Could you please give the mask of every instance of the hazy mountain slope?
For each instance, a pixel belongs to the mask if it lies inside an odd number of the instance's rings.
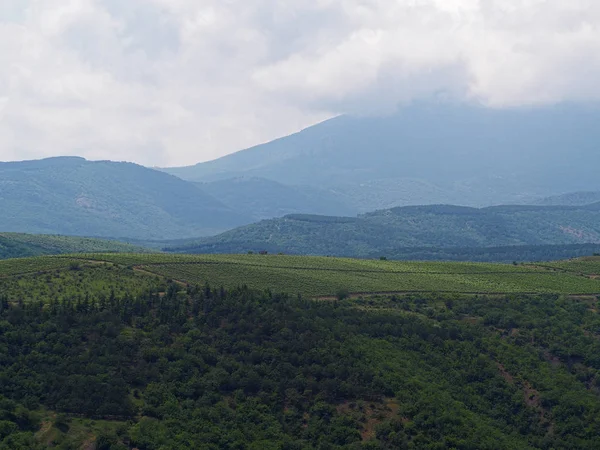
[[[80,158],[52,158],[46,160],[5,163],[0,163],[0,208],[3,212],[0,218],[0,230],[21,232],[94,236],[153,238],[173,238],[211,233],[249,222],[249,220],[228,208],[193,184],[167,174],[130,163],[100,162],[90,162]]]
[[[69,253],[116,252],[133,252],[137,253],[149,251],[141,247],[117,241],[110,240],[54,235],[35,235],[19,233],[0,233],[0,259],[47,255],[52,255]]]
[[[309,128],[297,134],[192,167],[164,169],[171,173],[188,180],[205,181],[243,176],[268,178],[285,184],[334,188],[362,211],[402,204],[451,203],[469,205],[486,205],[510,202],[521,202],[564,192],[600,189],[600,179],[596,173],[600,158],[597,144],[600,140],[600,108],[570,105],[532,109],[510,109],[500,110],[449,104],[420,104],[404,108],[390,117],[339,117]]]
[[[600,191],[595,191],[591,192],[576,192],[553,196],[544,198],[535,202],[538,205],[558,205],[577,206],[586,205],[598,202],[600,202]]]
[[[333,192],[308,186],[288,186],[268,179],[243,177],[204,183],[198,183],[200,188],[232,209],[244,215],[252,217],[256,220],[260,220],[297,213],[349,215],[353,215],[358,212],[345,204],[342,198]]]
[[[179,245],[178,251],[204,253],[240,253],[263,250],[299,254],[354,256],[367,256],[384,255],[392,257],[407,247],[453,248],[460,247],[492,247],[496,246],[600,243],[600,203],[582,207],[505,206],[480,209],[452,206],[426,206],[397,208],[366,214],[356,218],[301,215],[293,215],[278,219],[268,220],[235,229],[214,237],[202,239],[188,245]]]

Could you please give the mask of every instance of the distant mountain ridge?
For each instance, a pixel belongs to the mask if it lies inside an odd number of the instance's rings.
[[[308,215],[291,215],[278,219],[266,220],[225,232],[219,235],[190,242],[186,245],[181,243],[170,251],[198,253],[243,253],[261,250],[294,254],[371,257],[383,255],[393,258],[401,253],[405,254],[407,248],[424,248],[439,249],[514,246],[591,244],[600,244],[600,203],[583,206],[542,206],[514,205],[490,207],[480,209],[453,205],[409,206],[377,211],[356,217],[339,217]]]
[[[121,237],[151,239],[176,238],[211,234],[251,222],[252,217],[246,217],[231,209],[195,185],[165,173],[130,163],[103,161],[94,162],[75,157],[60,157],[33,161],[0,163],[0,209],[4,212],[0,216],[0,231],[107,237]]]
[[[447,203],[471,206],[486,206],[505,203],[530,203],[537,199],[566,192],[600,190],[600,179],[596,173],[600,160],[597,144],[600,140],[600,108],[596,106],[562,105],[549,107],[512,109],[493,109],[467,105],[422,103],[400,108],[397,113],[387,117],[358,117],[340,116],[286,137],[195,166],[162,169],[187,180],[208,182],[243,177],[259,177],[292,186],[310,186],[331,191],[347,205],[361,212],[406,205]]]
[[[533,203],[539,205],[555,205],[578,206],[587,205],[600,202],[600,191],[594,191],[590,192],[576,192],[553,196],[547,197]]]
[[[306,186],[290,186],[274,181],[262,178],[246,177],[228,179],[197,184],[201,189],[216,198],[230,208],[256,220],[280,217],[291,214],[300,213],[345,215],[353,215],[357,213],[355,209],[345,203],[344,199],[329,190]]]

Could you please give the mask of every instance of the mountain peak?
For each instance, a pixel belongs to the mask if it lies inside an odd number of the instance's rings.
[[[596,143],[600,141],[600,107],[570,104],[535,108],[496,109],[473,105],[443,103],[409,105],[386,117],[357,117],[343,116],[315,125],[295,134],[196,166],[164,170],[184,179],[196,181],[215,181],[241,177],[269,179],[287,185],[302,185],[333,190],[349,201],[350,206],[361,212],[400,206],[427,204],[459,204],[476,207],[512,203],[523,203],[558,193],[585,190],[600,190],[596,169],[600,164]]]

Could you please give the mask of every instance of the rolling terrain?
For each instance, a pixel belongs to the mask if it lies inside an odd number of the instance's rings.
[[[400,108],[395,114],[384,117],[338,117],[286,137],[214,160],[188,167],[163,169],[186,180],[203,181],[228,180],[241,177],[257,177],[295,186],[310,186],[329,191],[359,212],[409,205],[426,204],[457,204],[469,206],[485,206],[510,203],[529,203],[542,197],[580,191],[600,190],[600,182],[594,169],[600,165],[600,155],[595,145],[600,139],[600,131],[596,125],[600,119],[600,107],[568,105],[534,108],[495,109],[446,103],[421,103]]]
[[[111,252],[138,252],[148,251],[141,247],[121,242],[108,240],[55,235],[35,235],[19,233],[0,233],[0,259],[16,258],[34,256],[63,254],[68,253],[85,253],[98,252],[102,253]]]
[[[91,254],[56,256],[7,260],[0,262],[0,278],[70,268],[73,264],[84,266],[103,264],[109,266],[124,266],[137,273],[176,281],[184,285],[202,285],[207,282],[230,289],[243,285],[260,290],[268,289],[293,295],[300,294],[311,297],[334,296],[341,291],[345,290],[353,294],[376,293],[440,292],[495,294],[502,293],[533,293],[600,294],[600,281],[594,278],[595,273],[583,273],[577,263],[565,262],[556,267],[546,263],[521,265],[505,264],[439,262],[410,262],[274,255],[193,255],[91,253]]]
[[[599,447],[600,323],[598,312],[600,257],[526,265],[402,262],[266,255],[233,255],[91,254],[48,256],[0,261],[0,450],[40,450],[45,448],[175,450],[192,448],[223,449],[337,449],[342,450],[472,448],[507,449],[595,449]],[[349,296],[354,289],[408,289],[417,281],[429,292],[376,293]],[[483,292],[469,295],[459,293],[473,287]],[[324,296],[335,288],[338,296]],[[439,293],[444,286],[456,291]]]
[[[227,207],[195,185],[164,173],[133,164],[104,161],[92,162],[79,158],[68,157],[22,162],[0,163],[0,208],[3,212],[0,218],[0,230],[5,231],[33,233],[107,237],[119,238],[172,239],[210,234],[253,221]]]
[[[600,244],[600,203],[581,206],[499,206],[480,209],[446,205],[404,207],[378,211],[354,217],[338,217],[303,215],[291,215],[278,219],[267,220],[232,230],[216,236],[178,244],[166,249],[173,252],[192,253],[238,253],[265,251],[279,253],[357,257],[384,257],[401,259],[413,248],[439,249],[443,255],[444,249],[462,248],[468,256],[468,248],[547,245]]]

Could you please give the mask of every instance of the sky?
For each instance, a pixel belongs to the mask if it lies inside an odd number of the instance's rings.
[[[150,166],[186,165],[213,159],[296,131],[339,114],[386,114],[405,103],[424,98],[447,98],[499,108],[599,100],[600,89],[600,0],[29,0],[0,0],[0,160],[19,160],[61,155],[77,155],[92,159],[127,160]]]

